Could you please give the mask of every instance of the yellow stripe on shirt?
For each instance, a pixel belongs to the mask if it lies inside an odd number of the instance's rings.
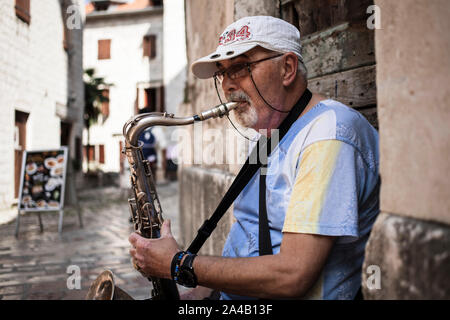
[[[318,234],[319,221],[323,203],[327,194],[328,185],[334,171],[336,161],[343,143],[338,140],[325,140],[314,143],[306,148],[303,152],[300,164],[298,175],[294,184],[284,223],[283,232],[309,233]]]

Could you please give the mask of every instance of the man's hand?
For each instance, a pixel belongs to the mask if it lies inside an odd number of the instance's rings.
[[[149,239],[142,237],[136,233],[132,233],[129,238],[132,248],[130,249],[130,253],[133,263],[143,275],[147,277],[151,276],[159,278],[171,278],[171,264],[173,256],[179,251],[181,251],[171,232],[170,224],[170,220],[165,220],[161,228],[161,237],[157,239]]]

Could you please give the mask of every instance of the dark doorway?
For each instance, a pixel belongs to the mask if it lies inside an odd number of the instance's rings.
[[[156,88],[148,88],[146,89],[145,90],[145,101],[146,105],[145,106],[149,108],[149,112],[153,112],[157,111],[157,92]]]
[[[70,146],[70,136],[72,125],[71,123],[65,122],[61,122],[60,129],[60,135],[61,133],[60,141],[60,145],[63,146]]]
[[[14,193],[14,197],[17,198],[19,193],[22,162],[23,154],[26,149],[26,125],[29,114],[15,110],[15,124],[14,139],[15,153],[14,157],[15,169],[15,178]]]

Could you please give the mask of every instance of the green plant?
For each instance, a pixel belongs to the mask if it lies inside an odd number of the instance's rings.
[[[101,113],[101,104],[104,102],[108,102],[110,99],[103,94],[103,89],[114,85],[110,83],[106,83],[104,78],[95,76],[95,68],[89,68],[84,71],[83,79],[85,90],[85,105],[83,117],[84,121],[84,125],[87,131],[87,148],[89,151],[90,143],[90,127],[98,122],[98,118]],[[87,166],[87,170],[89,173],[89,160],[88,158]]]

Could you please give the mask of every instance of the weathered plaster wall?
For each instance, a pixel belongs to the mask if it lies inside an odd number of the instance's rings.
[[[381,210],[388,212],[450,224],[450,181],[447,176],[450,171],[449,155],[450,151],[450,90],[449,86],[450,78],[450,37],[447,32],[450,28],[450,2],[445,0],[419,1],[383,1],[375,1],[381,7],[382,29],[376,31],[376,53],[378,62],[377,79],[378,86],[379,120],[381,125],[380,136],[381,171],[383,180],[383,187],[381,193]]]
[[[377,81],[380,134],[381,209],[383,213],[377,220],[368,243],[363,271],[373,264],[381,268],[381,288],[373,290],[363,286],[365,298],[373,299],[448,299],[450,295],[450,280],[448,273],[450,266],[450,203],[448,174],[450,170],[450,111],[449,107],[450,99],[449,79],[450,63],[448,58],[450,51],[449,20],[450,2],[444,0],[422,1],[399,1],[377,0],[376,4],[381,10],[381,29],[376,30]],[[370,277],[363,272],[363,285]]]

